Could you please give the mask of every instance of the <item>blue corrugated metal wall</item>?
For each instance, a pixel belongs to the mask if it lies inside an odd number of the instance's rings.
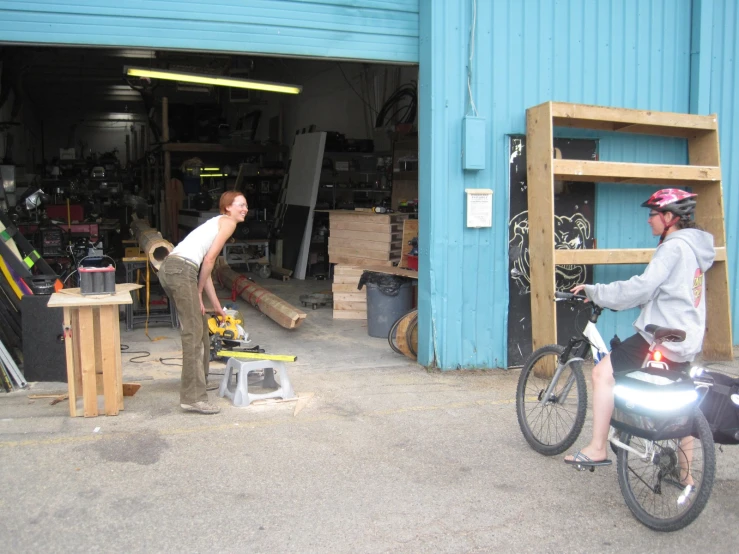
[[[428,281],[421,278],[419,296],[421,302],[419,360],[423,363],[435,362],[441,368],[505,366],[506,350],[508,281],[507,268],[508,172],[507,135],[525,132],[525,108],[550,100],[668,111],[688,112],[690,88],[691,0],[569,0],[497,0],[477,3],[476,37],[472,71],[472,93],[480,116],[487,118],[487,168],[479,172],[463,172],[461,165],[461,121],[469,109],[466,84],[469,33],[472,22],[473,0],[457,3],[433,0],[420,3],[420,126],[422,130],[420,143],[421,273],[428,272]],[[596,235],[601,247],[652,245],[643,210],[633,209],[649,190],[601,185],[597,189]],[[612,136],[600,138],[600,158],[617,161],[686,162],[686,147],[682,141]],[[474,230],[465,228],[464,188],[489,187],[494,189],[493,229]],[[603,333],[627,333],[634,314],[617,316],[604,317]],[[634,268],[598,268],[596,279],[606,281],[632,275]],[[562,131],[560,136],[576,136]]]
[[[418,0],[214,0],[207,2],[198,0],[0,0],[0,42],[201,50],[291,56],[317,56],[330,58],[418,63]]]
[[[737,66],[739,62],[739,42],[737,38],[739,31],[739,7],[736,0],[711,0],[711,4],[706,4],[709,0],[702,0],[710,18],[710,50],[702,53],[702,59],[710,65],[710,89],[708,99],[708,112],[719,114],[719,131],[721,143],[722,180],[726,221],[728,263],[732,306],[732,316],[734,344],[739,343],[739,299],[737,275],[739,268],[739,193],[737,180],[739,176],[739,165],[736,160],[739,155],[739,70]]]

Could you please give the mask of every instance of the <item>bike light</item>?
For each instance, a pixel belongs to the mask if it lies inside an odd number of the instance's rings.
[[[614,396],[620,398],[627,404],[637,405],[648,410],[659,411],[674,411],[687,406],[695,402],[698,398],[698,393],[694,390],[670,391],[650,391],[638,390],[632,389],[625,385],[619,384],[614,387]]]
[[[692,378],[698,377],[702,375],[704,371],[704,368],[699,366],[692,366],[689,372],[689,376]]]
[[[732,402],[736,405],[739,406],[739,394],[732,394],[731,397]]]
[[[659,351],[655,351],[653,354],[653,360],[657,362],[660,362],[662,359],[662,353]]]

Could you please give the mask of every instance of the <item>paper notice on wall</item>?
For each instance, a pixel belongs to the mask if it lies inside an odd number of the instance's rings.
[[[465,189],[467,196],[467,227],[473,228],[492,227],[492,207],[493,189]]]

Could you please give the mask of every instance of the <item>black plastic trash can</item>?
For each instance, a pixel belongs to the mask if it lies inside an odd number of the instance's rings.
[[[365,271],[358,284],[360,290],[364,284],[367,289],[367,310],[368,336],[386,339],[393,324],[402,316],[411,310],[413,302],[413,280],[404,277],[374,272]]]

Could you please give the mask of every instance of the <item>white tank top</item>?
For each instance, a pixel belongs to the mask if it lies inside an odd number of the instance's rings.
[[[200,266],[205,256],[212,245],[217,235],[219,228],[219,221],[223,214],[210,219],[190,232],[170,253],[191,261]]]

